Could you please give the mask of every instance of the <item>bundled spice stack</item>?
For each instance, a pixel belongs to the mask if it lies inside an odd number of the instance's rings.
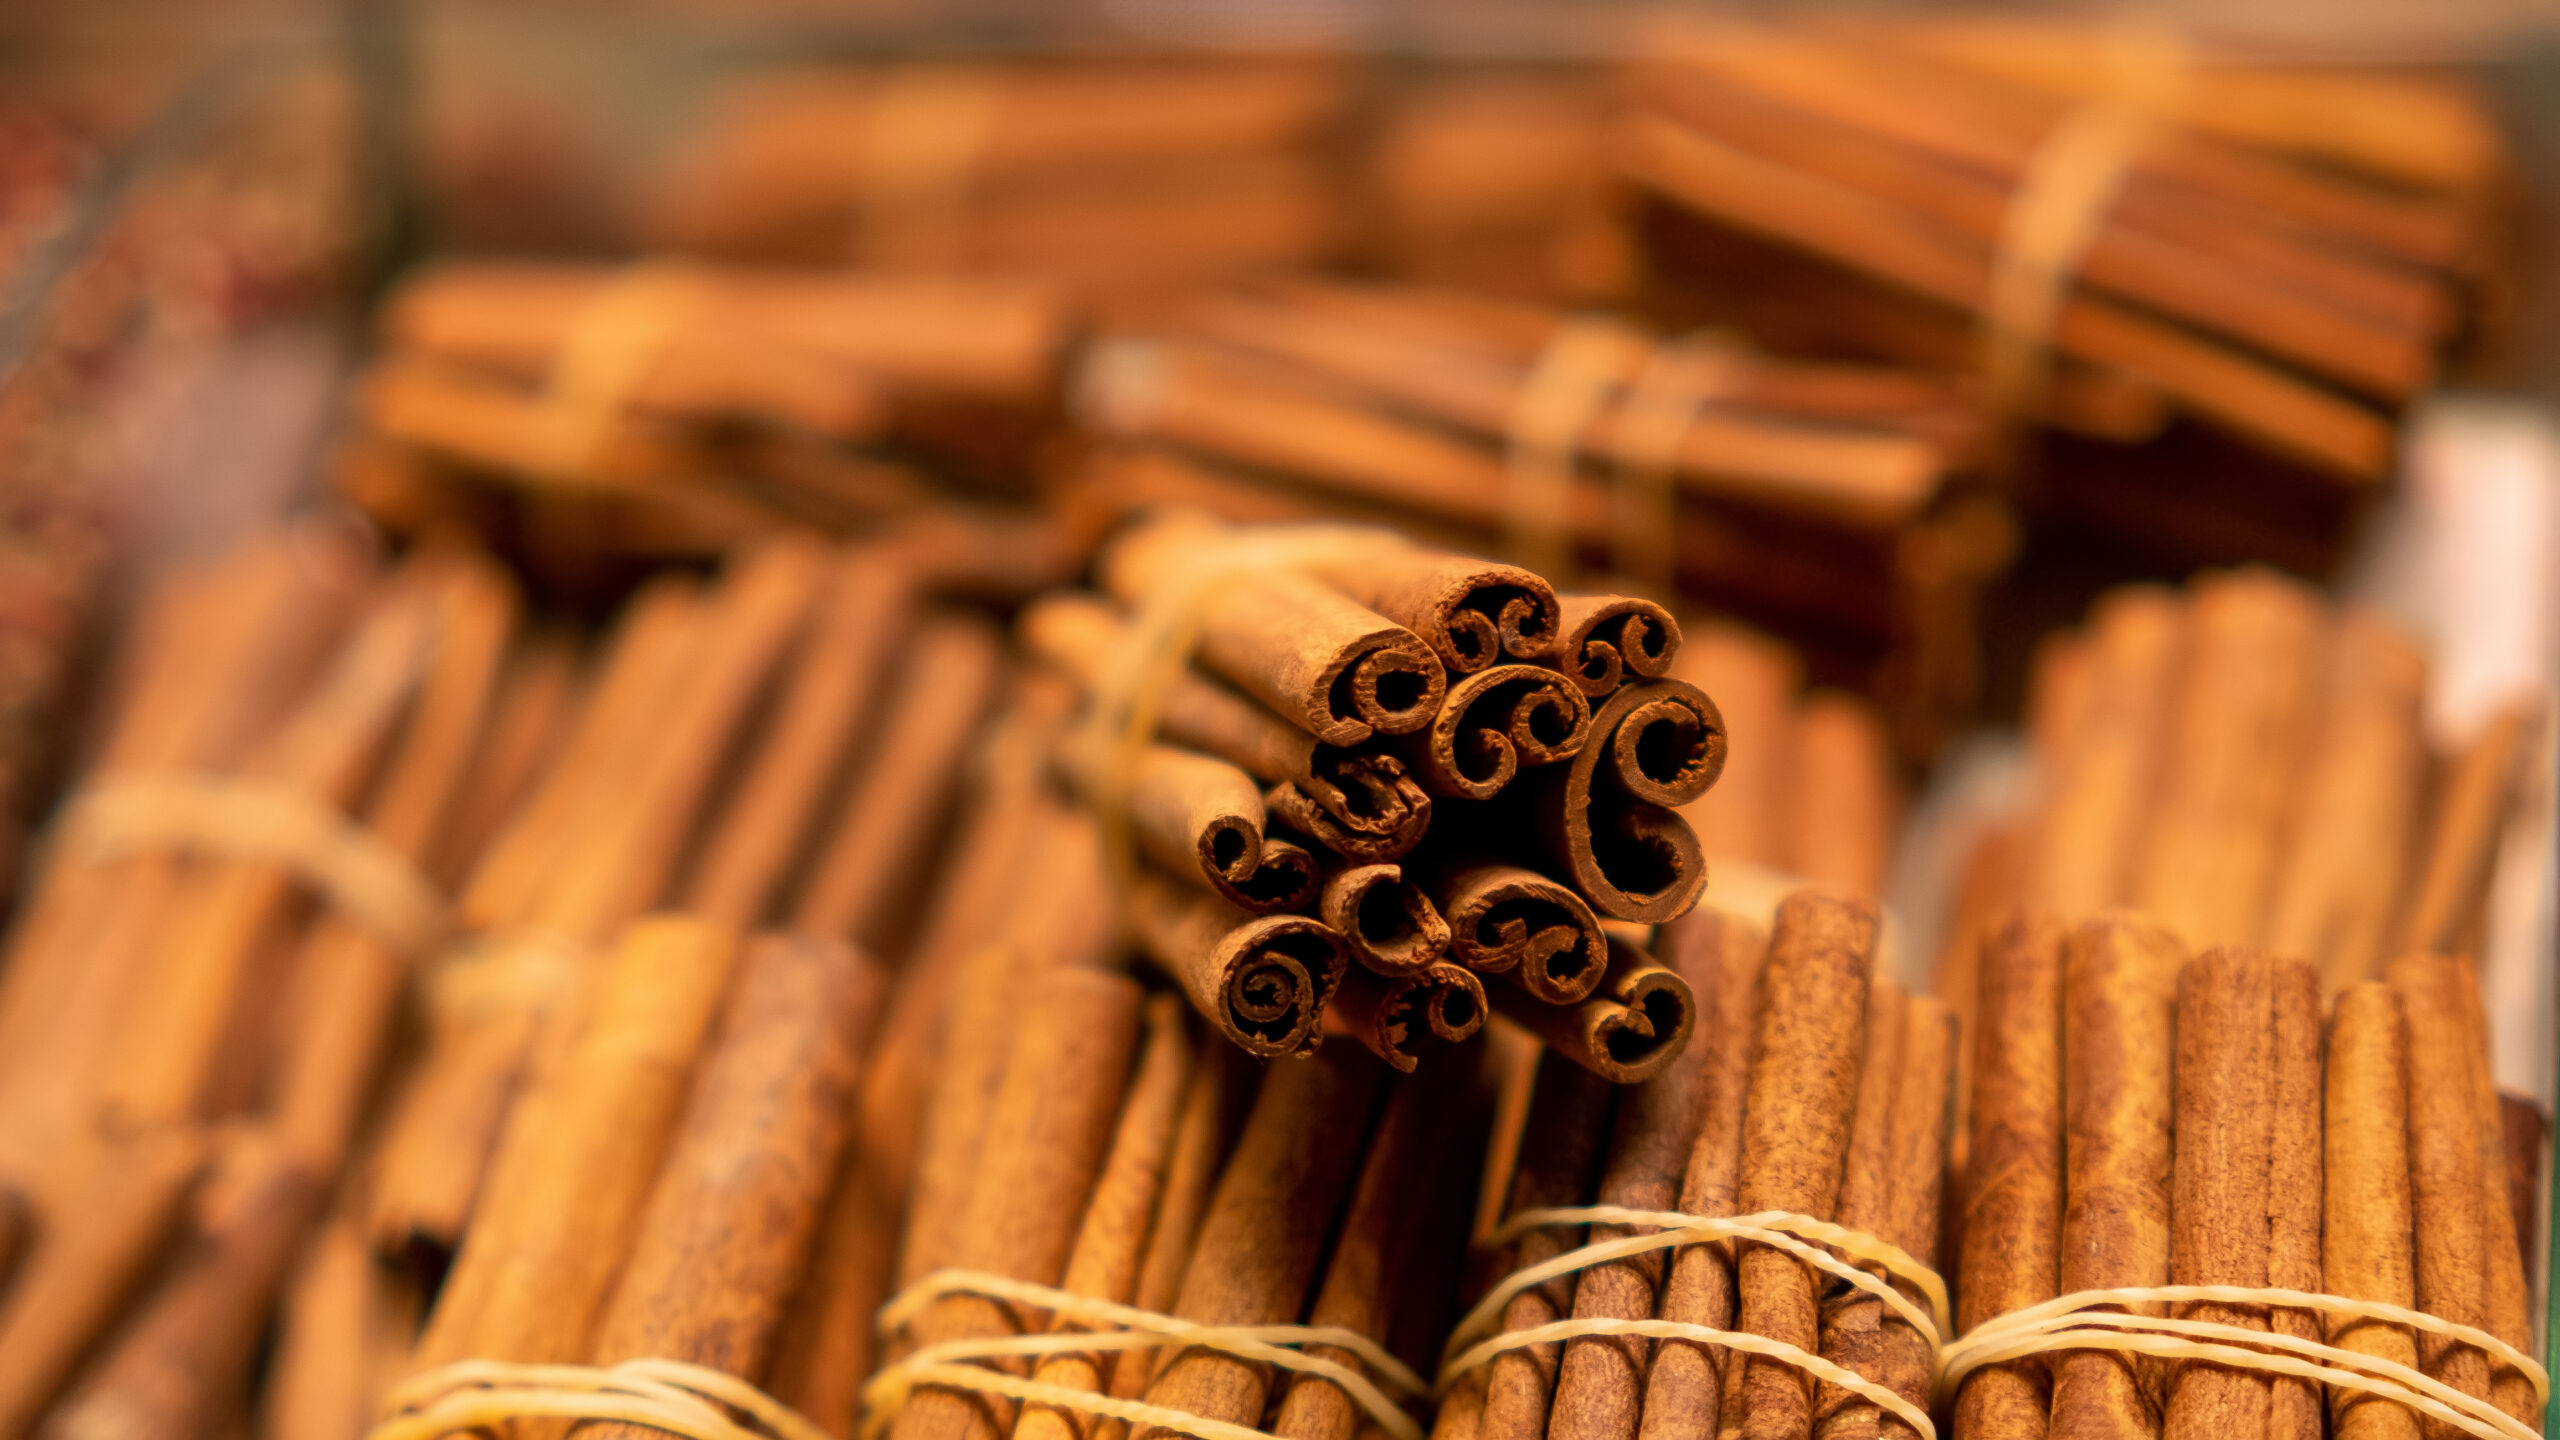
[[[1481,1026],[1487,1000],[1602,1074],[1636,1080],[1670,1062],[1688,1041],[1693,996],[1643,951],[1643,929],[1686,913],[1707,881],[1696,834],[1677,812],[1713,784],[1726,753],[1721,718],[1704,691],[1665,674],[1679,647],[1679,628],[1657,604],[1629,597],[1563,595],[1523,568],[1421,549],[1387,531],[1224,526],[1196,512],[1165,511],[1116,536],[1097,561],[1101,594],[1063,593],[1037,600],[1020,623],[1026,644],[1092,695],[1084,729],[1060,757],[1069,780],[1145,860],[1126,877],[1133,918],[1144,947],[1230,1039],[1263,1056],[1308,1053],[1333,1016],[1398,1068],[1412,1069],[1427,1033],[1460,1040]],[[1194,639],[1192,666],[1167,627]]]
[[[2324,1014],[2312,964],[2247,945],[2191,950],[2177,934],[2137,911],[2114,911],[2072,924],[2030,913],[2001,924],[1983,949],[1971,1115],[1971,1187],[1965,1199],[1959,1319],[1967,1329],[2072,1292],[2170,1285],[2269,1287],[2397,1308],[2396,1312],[2338,1312],[2220,1301],[2131,1304],[2132,1316],[2084,1317],[2137,1329],[2213,1323],[2246,1354],[2162,1362],[2118,1349],[2071,1348],[1962,1373],[1954,1401],[1955,1434],[1968,1440],[2044,1435],[2159,1435],[2408,1436],[2467,1432],[2398,1401],[2414,1392],[2315,1387],[2306,1377],[2250,1367],[2251,1339],[2318,1341],[2434,1382],[2433,1399],[2498,1434],[2538,1433],[2544,1409],[2516,1358],[2532,1346],[2525,1256],[2514,1219],[2478,976],[2465,958],[2413,950],[2338,992]],[[2443,1335],[2399,1320],[2411,1310],[2471,1330]]]
[[[1020,498],[1019,471],[1050,420],[1068,316],[1049,286],[1016,278],[867,275],[643,260],[627,266],[455,262],[420,271],[393,296],[382,318],[382,352],[363,379],[356,408],[361,427],[339,460],[340,485],[397,532],[458,522],[532,548],[573,543],[617,553],[704,555],[795,525],[839,531],[962,527],[981,550],[1036,548],[1029,520],[985,503]]]
[[[2482,277],[2500,167],[2494,130],[2479,102],[2454,84],[2341,69],[2265,65],[2099,26],[1974,19],[1807,25],[1706,23],[1663,27],[1636,71],[1617,160],[1632,181],[1706,224],[1677,227],[1656,252],[1718,308],[1782,343],[1827,345],[1988,376],[1992,402],[2084,436],[2139,442],[2186,415],[2285,465],[2244,467],[2245,483],[2177,484],[2157,466],[2132,474],[2089,449],[2057,454],[2055,486],[2085,517],[2188,553],[2229,558],[2299,552],[2305,516],[2335,518],[2390,471],[2399,410],[2428,387]]]
[[[1098,342],[1081,361],[1074,384],[1077,415],[1100,442],[1081,474],[1086,495],[1106,508],[1182,502],[1245,521],[1340,515],[1410,527],[1459,549],[1503,545],[1515,560],[1557,573],[1598,558],[1662,595],[1678,589],[1841,651],[1835,669],[1880,679],[1897,696],[1917,742],[1973,694],[1972,611],[1979,588],[2007,559],[2010,532],[1998,508],[1960,480],[1981,459],[1982,429],[1962,392],[1910,370],[1773,360],[1717,335],[1664,340],[1626,325],[1450,291],[1304,279],[1274,280],[1200,296],[1148,331]]]
[[[788,72],[748,78],[715,96],[697,134],[659,180],[647,224],[651,243],[684,252],[739,260],[1044,274],[1084,288],[1112,290],[1321,262],[1342,249],[1341,185],[1332,153],[1354,97],[1353,72],[1338,62],[1189,57],[1181,61],[915,63]]]

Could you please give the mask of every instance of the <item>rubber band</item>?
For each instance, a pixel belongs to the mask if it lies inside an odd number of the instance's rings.
[[[1676,580],[1677,475],[1680,446],[1708,405],[1738,389],[1748,368],[1747,350],[1729,336],[1703,331],[1653,348],[1628,388],[1614,431],[1612,566],[1639,592],[1664,600],[1674,595]]]
[[[330,904],[402,956],[421,956],[441,944],[455,929],[454,911],[438,889],[406,854],[299,787],[252,778],[191,774],[105,775],[87,784],[58,823],[59,842],[67,852],[102,858],[170,847],[281,865],[325,897]]]
[[[2120,33],[2107,51],[2108,84],[2067,111],[2032,153],[2002,218],[1983,318],[1984,368],[1987,392],[1996,422],[2013,424],[2039,401],[2048,370],[2051,338],[2069,285],[2158,118],[2175,110],[2184,89],[2188,64],[2185,48],[2169,35],[2128,30]]]
[[[1638,372],[1651,347],[1630,327],[1606,317],[1576,316],[1561,321],[1549,337],[1516,396],[1510,413],[1505,527],[1511,560],[1544,576],[1569,574],[1572,491],[1579,440],[1603,402]]]
[[[874,1323],[884,1336],[899,1332],[940,1299],[962,1294],[1047,1311],[1054,1319],[1100,1328],[956,1340],[932,1344],[885,1368],[864,1385],[864,1438],[879,1434],[918,1387],[967,1390],[1178,1431],[1205,1440],[1274,1440],[1266,1432],[1173,1409],[1026,1378],[963,1361],[1162,1348],[1202,1348],[1329,1380],[1395,1440],[1425,1440],[1421,1426],[1387,1391],[1417,1400],[1430,1394],[1426,1382],[1370,1337],[1341,1327],[1291,1325],[1213,1326],[977,1270],[945,1269],[931,1273],[881,1307]],[[1313,1344],[1349,1351],[1369,1370],[1298,1350]]]
[[[704,302],[707,286],[699,272],[675,261],[651,261],[627,267],[612,279],[577,313],[555,356],[546,381],[539,449],[545,465],[558,478],[593,481],[600,457],[631,394],[664,353],[682,322]]]
[[[911,268],[946,268],[961,261],[967,225],[965,201],[1002,99],[996,76],[981,67],[922,63],[897,66],[884,79],[865,128],[861,151],[861,187],[852,245],[855,262]]]
[[[509,931],[473,936],[443,954],[424,976],[426,1006],[437,1016],[458,1021],[492,1013],[543,1008],[569,993],[593,948],[559,933]]]
[[[1090,785],[1089,804],[1100,830],[1107,872],[1117,895],[1126,897],[1139,867],[1127,811],[1137,769],[1157,730],[1164,693],[1184,672],[1196,643],[1201,609],[1218,585],[1243,574],[1317,564],[1355,564],[1365,555],[1409,548],[1409,542],[1391,531],[1359,526],[1311,524],[1258,526],[1206,534],[1201,544],[1175,560],[1141,599],[1131,621],[1091,690],[1078,741]]]
[[[466,1360],[434,1369],[394,1387],[385,1398],[384,1417],[369,1431],[365,1440],[424,1440],[522,1417],[623,1422],[694,1440],[833,1440],[822,1428],[740,1378],[708,1367],[662,1358],[640,1358],[607,1367]],[[731,1419],[724,1406],[746,1416],[748,1424]]]

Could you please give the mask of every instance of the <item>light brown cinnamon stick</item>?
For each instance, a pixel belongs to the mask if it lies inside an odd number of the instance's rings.
[[[2058,922],[2029,913],[2009,918],[1986,936],[1979,955],[1969,1152],[1957,1290],[1959,1330],[2054,1297],[2064,1219],[2065,1127],[2063,1025],[2065,935]],[[1959,1440],[2034,1440],[2047,1432],[2053,1382],[2042,1365],[2011,1364],[1986,1368],[1966,1377],[1955,1397],[1954,1423]]]
[[[2446,962],[2434,957],[2406,954],[2389,962],[2385,977],[2402,1006],[2408,1033],[2407,1142],[2414,1224],[2414,1283],[2417,1308],[2453,1323],[2488,1329],[2487,1196],[2471,1113],[2469,1038],[2459,997],[2441,979]],[[2417,1344],[2420,1365],[2425,1374],[2465,1394],[2484,1399],[2491,1395],[2489,1361],[2480,1348],[2422,1333]],[[2421,1430],[2433,1440],[2457,1434],[2456,1428],[2428,1419]]]
[[[2350,984],[2337,995],[2329,1025],[2325,1076],[2323,1282],[2328,1293],[2409,1308],[2415,1305],[2409,1130],[2408,1039],[2400,1002],[2390,987],[2375,980]],[[2338,1440],[2418,1440],[2418,1416],[2406,1407],[2345,1390],[2329,1395],[2330,1414]],[[2336,1316],[2328,1325],[2328,1343],[2414,1369],[2420,1360],[2413,1333],[2406,1327]]]

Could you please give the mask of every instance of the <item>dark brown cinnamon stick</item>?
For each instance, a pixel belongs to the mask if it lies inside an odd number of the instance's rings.
[[[1500,792],[1526,767],[1549,765],[1571,758],[1587,741],[1592,720],[1583,689],[1555,671],[1536,666],[1513,664],[1484,668],[1451,686],[1441,709],[1428,728],[1409,741],[1407,752],[1424,787],[1443,798],[1486,800]]]
[[[1571,1004],[1590,994],[1599,984],[1607,964],[1607,943],[1598,919],[1573,889],[1532,871],[1499,863],[1461,863],[1447,869],[1433,889],[1451,928],[1451,957],[1484,975],[1514,975],[1529,995],[1549,1004]]]
[[[1360,966],[1351,967],[1333,1001],[1333,1019],[1369,1050],[1398,1071],[1410,1073],[1416,1069],[1427,1037],[1447,1044],[1465,1040],[1482,1028],[1488,1016],[1487,996],[1480,980],[1464,967],[1439,960],[1418,970],[1388,975]]]
[[[1613,929],[1608,935],[1610,962],[1595,988],[1582,999],[1566,1004],[1545,1003],[1530,996],[1514,976],[1501,977],[1489,993],[1496,1009],[1546,1041],[1552,1049],[1617,1084],[1633,1084],[1649,1080],[1677,1061],[1689,1044],[1696,1018],[1696,1003],[1690,988],[1677,972],[1656,963],[1632,936]]]
[[[1668,611],[1654,601],[1622,595],[1568,595],[1559,597],[1558,641],[1551,662],[1574,679],[1586,695],[1595,700],[1605,698],[1626,680],[1659,678],[1668,672],[1683,642],[1680,627]]]
[[[1418,885],[1405,879],[1400,866],[1390,865],[1351,866],[1327,877],[1320,895],[1318,913],[1325,923],[1341,934],[1354,962],[1378,974],[1389,976],[1417,973],[1446,955],[1452,938],[1449,924]]]
[[[1543,660],[1553,651],[1559,636],[1558,596],[1544,579],[1520,567],[1438,552],[1396,549],[1348,563],[1314,565],[1311,571],[1352,598],[1415,632],[1456,676],[1470,676],[1498,663],[1525,663]]]
[[[1211,894],[1186,890],[1153,875],[1141,875],[1131,893],[1132,920],[1141,943],[1155,962],[1182,985],[1197,1007],[1230,1039],[1259,1055],[1278,1056],[1311,1053],[1319,1039],[1323,1011],[1343,979],[1349,958],[1342,938],[1318,920],[1302,916],[1249,916]]]
[[[1725,753],[1721,722],[1701,692],[1678,681],[1662,680],[1621,687],[1594,715],[1590,739],[1569,765],[1538,775],[1533,795],[1539,838],[1551,859],[1598,912],[1615,919],[1658,924],[1686,912],[1705,885],[1706,871],[1697,836],[1670,806],[1695,800],[1714,781]]]

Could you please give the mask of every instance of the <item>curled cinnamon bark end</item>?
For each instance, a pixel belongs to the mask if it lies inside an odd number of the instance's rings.
[[[1442,797],[1487,800],[1507,786],[1522,769],[1567,760],[1582,749],[1592,728],[1589,702],[1578,687],[1554,671],[1538,666],[1504,665],[1484,669],[1449,688],[1443,708],[1415,747],[1417,764],[1424,787]]]
[[[1447,875],[1439,889],[1442,911],[1449,917],[1452,958],[1481,974],[1512,974],[1525,993],[1549,1005],[1571,1004],[1588,996],[1601,982],[1609,963],[1609,948],[1598,917],[1570,887],[1532,871],[1509,865],[1488,863],[1457,868]]]
[[[1342,936],[1352,958],[1368,970],[1384,976],[1414,976],[1442,959],[1451,941],[1451,928],[1420,887],[1405,878],[1401,867],[1390,863],[1343,869],[1324,882],[1319,905],[1319,917]]]
[[[1366,837],[1394,837],[1408,850],[1429,826],[1431,798],[1398,757],[1378,752],[1350,751],[1315,746],[1303,775],[1294,786],[1320,807],[1339,831]]]
[[[1131,910],[1139,940],[1154,961],[1181,983],[1197,1007],[1237,1045],[1262,1056],[1310,1055],[1320,1039],[1323,1012],[1348,971],[1348,953],[1340,935],[1316,919],[1295,915],[1252,917],[1212,895],[1184,889],[1155,875],[1146,875],[1132,889]]]
[[[1285,840],[1265,838],[1260,845],[1257,860],[1241,877],[1215,871],[1208,872],[1212,887],[1226,900],[1249,913],[1261,915],[1301,910],[1317,896],[1322,876],[1313,855],[1304,847]]]
[[[1635,596],[1560,596],[1559,637],[1549,663],[1566,675],[1592,700],[1603,699],[1629,679],[1656,679],[1665,675],[1683,640],[1679,627],[1667,608]]]
[[[1468,969],[1445,961],[1432,963],[1415,972],[1392,976],[1356,969],[1349,973],[1334,1002],[1334,1015],[1365,1048],[1399,1071],[1412,1074],[1421,1063],[1416,1049],[1426,1034],[1446,1043],[1470,1038],[1484,1025],[1488,1002],[1481,981]]]
[[[1364,831],[1345,824],[1295,783],[1281,782],[1266,793],[1263,801],[1270,815],[1292,829],[1310,837],[1342,857],[1360,864],[1380,864],[1399,860],[1421,842],[1431,820],[1428,797],[1416,787],[1411,798],[1418,802],[1405,807],[1401,824],[1384,832]]]
[[[1638,1084],[1662,1072],[1685,1051],[1696,1024],[1697,1005],[1692,989],[1678,973],[1659,964],[1628,935],[1609,935],[1610,964],[1598,987],[1578,1003],[1563,1005],[1538,1003],[1512,979],[1496,985],[1489,994],[1503,1014],[1539,1035],[1555,1051],[1602,1078],[1618,1084]]]
[[[1659,805],[1676,807],[1700,798],[1719,778],[1727,756],[1727,737],[1722,717],[1711,700],[1693,685],[1675,679],[1645,682],[1642,699],[1619,714],[1614,728],[1601,732],[1595,718],[1594,730],[1607,736],[1608,754],[1603,764],[1606,773],[1631,796]]]
[[[1417,549],[1363,555],[1355,562],[1315,564],[1314,572],[1352,598],[1412,630],[1453,675],[1468,676],[1500,663],[1537,661],[1551,653],[1558,633],[1559,603],[1552,586],[1540,576],[1519,567]]]
[[[1353,744],[1375,734],[1394,735],[1411,733],[1427,727],[1443,707],[1447,684],[1439,659],[1409,637],[1385,637],[1346,657],[1328,681],[1326,714],[1309,717],[1315,721],[1314,733],[1326,743]]]
[[[1664,680],[1624,686],[1595,714],[1590,739],[1568,766],[1538,779],[1538,833],[1548,853],[1596,911],[1611,918],[1645,924],[1665,923],[1689,911],[1706,885],[1706,868],[1699,840],[1684,818],[1652,796],[1702,794],[1721,771],[1725,748],[1722,722],[1702,693],[1682,682]],[[1604,766],[1616,783],[1594,785]]]

